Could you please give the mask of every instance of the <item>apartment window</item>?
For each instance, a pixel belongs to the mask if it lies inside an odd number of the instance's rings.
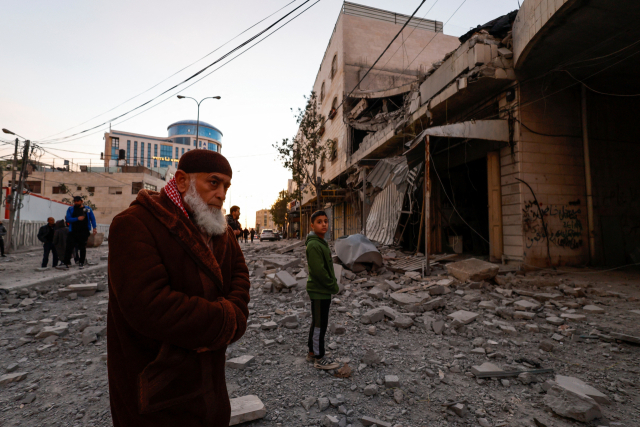
[[[117,160],[118,158],[119,142],[119,138],[113,138],[112,136],[111,141],[111,159],[109,160]]]
[[[131,164],[130,163],[130,159],[131,141],[129,140],[127,140],[127,144],[126,161],[127,165]]]
[[[122,193],[122,187],[109,187],[108,192],[109,194],[114,195],[121,195]]]
[[[144,189],[152,191],[157,191],[157,186],[152,184],[144,183]]]
[[[65,194],[60,186],[55,186],[53,187],[52,188],[52,194]]]
[[[147,143],[147,167],[150,168],[151,166],[151,143]]]
[[[328,117],[332,120],[336,115],[337,114],[338,102],[337,97],[334,97],[329,115]]]
[[[265,213],[264,217],[263,222],[264,220],[264,225],[266,228],[267,224],[267,216]]]
[[[176,144],[186,145],[190,145],[190,137],[175,137],[172,141]]]
[[[325,82],[323,82],[321,86],[320,95],[320,103],[322,103],[324,99],[325,93]]]
[[[133,154],[134,162],[134,166],[137,165],[138,153],[138,142],[136,141],[134,141],[134,156]]]
[[[158,145],[156,144],[154,144],[154,157],[157,157],[158,155]],[[158,165],[157,161],[158,160],[154,159],[154,167],[157,167]]]
[[[208,150],[218,152],[218,145],[214,143],[208,142]]]
[[[81,191],[82,189],[82,187],[81,186],[77,186],[76,189],[76,191]]]
[[[175,159],[179,159],[180,156],[179,149],[177,146],[175,149],[175,155],[174,157]]]
[[[95,187],[86,187],[86,191],[90,193],[95,193]]]
[[[329,140],[330,146],[329,145],[330,150],[330,154],[329,158],[333,163],[337,158],[337,147],[338,145],[337,140]]]
[[[196,138],[195,140],[194,138],[194,147],[198,148],[196,147],[198,147],[197,142]]]
[[[39,194],[41,193],[42,185],[41,181],[26,181],[25,183],[27,187],[26,188],[32,193]]]
[[[141,142],[140,145],[141,150],[140,161],[140,165],[144,166],[144,142]]]
[[[330,78],[332,79],[336,76],[337,72],[337,64],[338,66],[337,59],[337,54],[333,56],[331,67]]]
[[[133,195],[137,195],[140,190],[142,190],[143,186],[143,183],[141,182],[132,182],[132,193]]]
[[[184,155],[185,151],[184,147],[183,149],[182,147],[181,154]]]

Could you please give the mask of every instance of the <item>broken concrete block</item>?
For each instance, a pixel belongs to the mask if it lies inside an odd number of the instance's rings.
[[[475,258],[471,258],[466,260],[445,265],[448,273],[461,281],[478,281],[491,279],[497,275],[499,269],[499,265],[492,264]]]
[[[316,403],[317,399],[314,397],[307,397],[301,401],[301,406],[307,411]]]
[[[552,352],[555,347],[555,344],[550,340],[542,340],[539,344],[539,349],[540,349],[546,352]]]
[[[581,380],[577,378],[559,375],[555,375],[555,381],[558,386],[571,392],[586,396],[601,404],[609,405],[611,402],[609,398],[601,392],[585,383]]]
[[[94,295],[98,287],[98,283],[91,283],[89,284],[74,284],[67,286],[66,290],[67,288],[71,292],[75,293],[79,296],[88,297]]]
[[[375,425],[379,427],[392,427],[392,424],[389,423],[372,417],[367,416],[363,416],[360,420],[363,426],[370,426]]]
[[[342,335],[346,333],[346,328],[342,325],[331,323],[329,327],[331,333],[335,335]]]
[[[325,397],[317,398],[319,410],[321,411],[321,412],[327,409],[330,405],[329,399]]]
[[[584,312],[586,312],[598,314],[602,314],[606,311],[602,308],[598,306],[592,305],[587,305],[582,308]]]
[[[388,389],[389,388],[399,387],[400,385],[398,376],[394,375],[386,375],[385,378],[385,385]]]
[[[497,49],[497,51],[500,56],[504,56],[506,58],[512,58],[513,56],[513,52],[509,49],[505,47],[502,47]]]
[[[441,320],[437,320],[437,321],[432,322],[432,328],[434,332],[435,333],[439,335],[443,333],[445,325],[445,322]]]
[[[472,366],[471,369],[471,373],[475,375],[476,376],[488,373],[489,372],[503,372],[503,370],[496,365],[488,362],[486,362],[481,365]]]
[[[586,316],[584,315],[578,314],[562,313],[560,317],[571,321],[582,321],[586,319]]]
[[[371,297],[380,300],[384,299],[385,293],[382,289],[378,288],[380,287],[375,286],[369,290],[367,294]]]
[[[423,311],[430,311],[434,310],[438,308],[442,308],[446,306],[446,302],[443,298],[439,297],[426,301],[422,306]]]
[[[285,270],[280,270],[282,271],[277,272],[275,276],[284,287],[288,289],[292,288],[297,286],[297,281],[290,273]]]
[[[27,377],[28,373],[24,372],[19,372],[21,373],[13,373],[7,374],[0,376],[0,385],[5,385],[14,382],[19,382],[23,380]]]
[[[564,324],[564,320],[556,316],[553,316],[546,318],[546,322],[553,325],[558,326]]]
[[[474,321],[479,315],[478,313],[471,312],[463,310],[460,310],[455,312],[448,315],[447,317],[458,321],[464,325],[468,324]]]
[[[412,294],[395,292],[390,295],[391,299],[399,305],[403,306],[408,305],[419,305],[426,301],[430,298],[428,294],[422,297],[417,297],[419,296]]]
[[[513,307],[522,311],[530,311],[539,309],[541,304],[532,302],[525,300],[520,300],[515,302],[514,301]]]
[[[226,366],[233,369],[244,369],[254,362],[255,357],[248,355],[244,355],[226,361]]]
[[[235,425],[263,418],[266,414],[266,408],[260,399],[254,395],[248,395],[241,397],[230,399],[231,409],[231,416],[229,426]]]
[[[517,335],[517,331],[513,326],[509,325],[499,325],[499,327],[503,334],[510,335]]]
[[[67,334],[69,329],[68,328],[68,323],[62,322],[58,322],[53,326],[47,326],[42,329],[36,336],[37,339],[42,339],[52,335],[59,336],[63,336]]]
[[[328,427],[338,427],[339,425],[339,419],[332,415],[328,415],[328,414],[324,416],[323,421],[323,426]]]
[[[276,322],[270,321],[271,322],[266,322],[261,325],[261,329],[266,330],[270,330],[277,329],[278,326]]]
[[[455,413],[457,415],[462,418],[465,417],[466,413],[466,407],[465,405],[461,403],[457,403],[457,404],[451,406],[450,405],[448,409]]]
[[[596,401],[589,397],[584,395],[572,392],[557,385],[553,385],[544,398],[544,402],[552,411],[561,416],[574,419],[581,422],[586,423],[596,418],[602,418],[602,410]]]
[[[414,322],[413,321],[410,317],[402,315],[400,315],[396,317],[396,318],[393,322],[394,326],[402,329],[406,329],[412,326],[413,326]]]
[[[536,317],[536,313],[523,311],[515,311],[514,316],[515,319],[517,319],[534,320]]]
[[[372,350],[368,350],[362,358],[361,360],[363,364],[370,365],[380,363],[382,359],[379,355]]]
[[[373,384],[369,384],[371,385],[367,385],[364,389],[364,394],[367,396],[373,396],[377,394],[378,390],[378,389],[377,385]]]
[[[634,343],[636,344],[640,344],[640,337],[636,336],[633,336],[616,332],[611,332],[610,335],[612,338],[617,340]]]
[[[485,309],[492,310],[496,308],[497,307],[494,301],[489,300],[487,301],[481,301],[478,306],[479,309]]]

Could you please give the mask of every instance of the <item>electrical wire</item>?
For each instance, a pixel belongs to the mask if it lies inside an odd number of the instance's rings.
[[[239,57],[259,44],[304,13],[321,1],[322,0],[317,0],[308,7],[257,42],[224,63],[199,79],[193,82],[180,90],[184,90],[189,88],[220,69]],[[172,98],[175,94],[171,94],[161,101],[136,114],[114,124],[118,125],[136,117],[153,108],[163,103]],[[105,131],[106,128],[71,139],[67,139],[66,141],[50,142],[46,141],[43,143],[50,145],[68,142],[84,138],[91,135]]]
[[[592,88],[582,81],[573,76],[568,70],[562,70],[564,71],[572,78],[583,85],[588,89],[591,91],[602,95],[618,97],[636,97],[640,96],[640,93],[636,94],[618,94],[602,92]]]
[[[254,40],[274,27],[279,23],[284,20],[306,4],[312,0],[305,0],[304,2],[264,29],[220,57],[205,67],[201,69],[189,77],[169,88],[145,102],[100,124],[68,136],[57,138],[47,141],[39,141],[42,142],[47,142],[67,140],[72,137],[83,134],[121,118],[149,104],[163,95],[179,87],[197,77],[208,69],[214,66],[245,46],[249,44]]]
[[[181,72],[208,57],[240,36],[248,31],[297,1],[298,0],[293,0],[271,14],[249,27],[204,56],[177,71],[166,78],[157,83],[153,86],[145,90],[110,109],[79,124],[41,139],[46,140],[52,137],[68,131],[84,124],[114,110],[132,100],[148,92]]]

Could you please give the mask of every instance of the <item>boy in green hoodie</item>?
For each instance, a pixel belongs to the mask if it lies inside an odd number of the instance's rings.
[[[324,237],[328,229],[328,217],[324,211],[316,211],[311,216],[311,230],[306,239],[306,253],[309,273],[307,283],[307,291],[311,300],[312,321],[308,341],[309,352],[306,360],[314,363],[315,368],[327,370],[339,368],[339,364],[332,361],[325,356],[324,340],[328,324],[329,311],[331,302],[331,295],[338,293],[339,289],[335,275],[330,249]]]

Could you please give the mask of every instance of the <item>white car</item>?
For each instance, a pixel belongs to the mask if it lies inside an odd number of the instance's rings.
[[[274,233],[272,229],[263,229],[259,237],[260,243],[264,240],[269,240],[274,241],[278,240],[278,236]]]

